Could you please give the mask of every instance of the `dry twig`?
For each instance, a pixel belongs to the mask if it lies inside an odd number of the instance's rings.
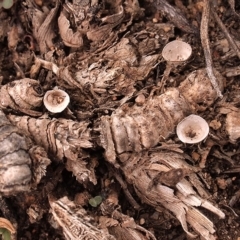
[[[210,3],[208,0],[204,0],[204,5],[202,15],[201,25],[200,30],[200,34],[202,45],[204,52],[205,59],[206,63],[206,70],[209,78],[213,86],[217,93],[218,97],[222,98],[223,97],[218,84],[217,81],[217,80],[213,72],[213,67],[212,58],[210,50],[210,46],[208,36],[208,26],[210,14]]]

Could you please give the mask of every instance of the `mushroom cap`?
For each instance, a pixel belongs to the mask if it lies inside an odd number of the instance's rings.
[[[182,142],[191,144],[198,143],[205,139],[207,136],[209,132],[209,126],[207,122],[201,117],[197,115],[192,114],[182,120],[177,126],[176,132],[178,137]]]
[[[187,43],[179,40],[175,40],[170,42],[163,48],[162,53],[163,58],[168,62],[183,62],[187,60],[188,60],[192,53],[192,47]]]
[[[58,113],[63,111],[68,105],[70,101],[70,97],[69,96],[65,91],[58,89],[54,89],[46,92],[44,96],[43,101],[44,104],[47,109],[48,110],[53,113]]]

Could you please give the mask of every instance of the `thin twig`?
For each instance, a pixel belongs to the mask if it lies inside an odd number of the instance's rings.
[[[240,59],[240,51],[238,47],[233,39],[229,33],[227,29],[219,17],[214,9],[211,10],[213,11],[211,11],[217,23],[223,32],[225,36],[232,48],[236,53],[239,59]]]
[[[218,84],[217,81],[217,80],[213,72],[212,56],[211,56],[209,39],[208,38],[208,26],[210,14],[210,5],[209,0],[204,0],[204,4],[202,16],[200,32],[201,39],[202,45],[204,52],[205,59],[206,63],[206,70],[209,78],[213,86],[217,93],[218,97],[222,98],[223,97]]]

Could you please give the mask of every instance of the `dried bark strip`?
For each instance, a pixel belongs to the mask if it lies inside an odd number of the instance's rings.
[[[213,70],[212,55],[211,57],[210,45],[208,35],[208,27],[210,15],[210,3],[208,0],[204,0],[204,5],[203,9],[202,16],[200,31],[201,40],[205,58],[206,64],[206,69],[210,80],[213,86],[217,93],[218,97],[222,98],[223,97],[217,82],[217,80],[214,74]]]

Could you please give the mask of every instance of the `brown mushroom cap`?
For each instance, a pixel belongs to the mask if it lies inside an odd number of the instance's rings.
[[[163,48],[162,53],[163,58],[168,62],[183,62],[187,60],[188,60],[192,53],[192,47],[187,43],[179,40],[175,40],[170,42]]]
[[[54,89],[46,92],[43,99],[44,104],[47,109],[48,110],[53,113],[58,113],[63,111],[68,105],[70,101],[69,95],[64,91],[59,89]]]
[[[207,122],[201,117],[197,115],[192,114],[182,120],[177,126],[176,132],[178,137],[182,142],[191,144],[198,143],[205,139],[207,136],[209,132],[209,126]]]

